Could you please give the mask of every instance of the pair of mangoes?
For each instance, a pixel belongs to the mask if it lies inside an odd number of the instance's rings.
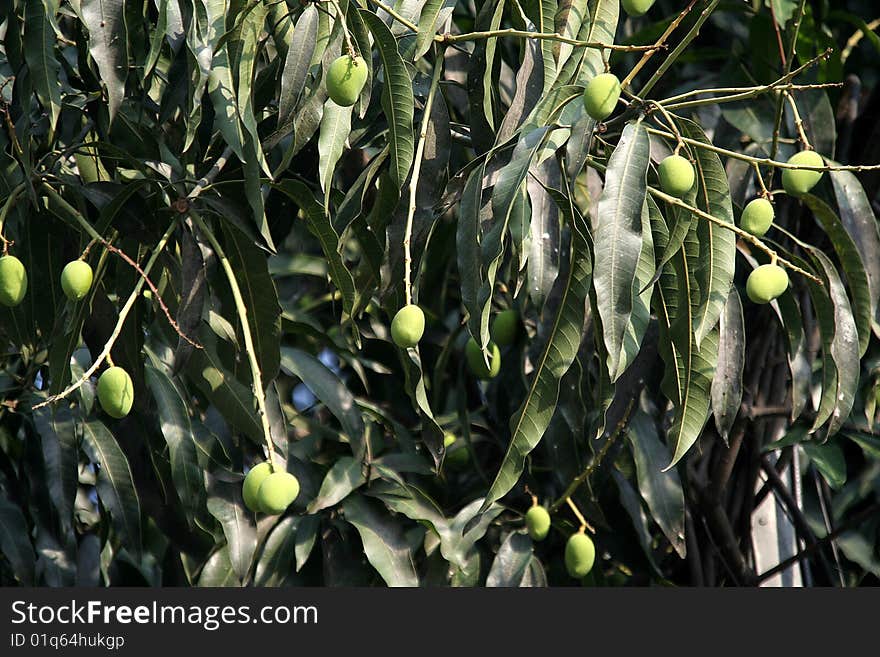
[[[465,354],[468,367],[474,375],[481,379],[494,378],[500,372],[501,362],[500,347],[512,345],[518,336],[520,327],[520,320],[518,311],[512,307],[502,311],[496,315],[490,328],[490,340],[487,346],[490,356],[488,364],[484,358],[482,350],[475,339],[471,336],[465,346]]]
[[[501,362],[500,347],[512,345],[518,336],[520,325],[519,313],[516,309],[510,308],[499,312],[495,317],[490,328],[490,340],[487,346],[490,356],[488,364],[484,358],[482,350],[476,340],[472,336],[467,342],[465,348],[466,361],[471,372],[480,379],[494,378],[500,372]]]
[[[274,468],[270,462],[263,462],[250,469],[245,478],[242,487],[242,494],[245,504],[251,511],[273,515],[284,513],[290,505],[298,496],[300,489],[299,481],[293,474]]]
[[[519,328],[519,316],[517,310],[510,308],[497,314],[490,330],[492,340],[489,344],[490,359],[488,365],[484,359],[482,351],[476,341],[471,337],[468,341],[465,348],[466,361],[470,370],[478,377],[483,379],[494,378],[499,373],[501,364],[501,355],[499,346],[507,346],[515,341]],[[399,310],[392,319],[391,334],[393,342],[401,348],[411,348],[416,346],[424,334],[425,324],[424,313],[417,304],[408,304]]]
[[[591,570],[595,561],[595,547],[591,538],[582,529],[570,536],[566,544],[564,557],[567,571],[572,577],[580,579],[587,575]],[[534,541],[542,541],[548,534],[551,524],[550,514],[546,508],[536,503],[526,512],[525,521],[528,534]]]
[[[26,269],[19,259],[11,255],[0,256],[0,304],[9,307],[14,307],[20,304],[26,294],[28,285],[28,277]],[[81,260],[69,262],[62,271],[61,280],[61,286],[65,295],[72,300],[76,301],[82,299],[88,292],[92,284],[93,275],[91,267],[85,262]]]

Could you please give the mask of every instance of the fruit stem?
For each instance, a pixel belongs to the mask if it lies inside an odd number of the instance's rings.
[[[788,102],[791,108],[796,129],[798,133],[800,142],[801,142],[805,150],[814,150],[806,134],[802,118],[798,110],[796,103],[792,94],[787,90],[782,92],[785,98]]]
[[[214,234],[196,211],[190,210],[190,215],[202,234],[206,237],[214,250],[227,278],[233,297],[244,337],[245,349],[252,375],[254,395],[256,399],[267,449],[267,455],[270,466],[274,471],[275,451],[270,429],[260,368],[257,359],[245,303],[243,298],[233,269],[222,247]]]
[[[795,12],[791,29],[792,33],[786,59],[783,65],[784,69],[783,73],[788,74],[792,67],[796,52],[796,44],[801,22],[805,12],[806,0],[800,0],[799,6]],[[778,147],[783,116],[784,100],[783,94],[777,98],[775,113],[774,127],[770,155],[774,159],[778,151]],[[771,184],[772,180],[773,171],[771,172]]]
[[[760,167],[757,163],[751,163],[755,170],[756,176],[757,181],[761,190],[761,197],[770,200],[772,199],[772,195],[766,186],[764,182]]]
[[[13,243],[9,240],[7,240],[3,234],[3,227],[7,217],[19,195],[25,190],[25,183],[21,183],[13,189],[7,198],[0,212],[0,241],[2,241],[2,254],[3,256],[7,255],[9,246]]]
[[[677,127],[671,114],[661,105],[655,101],[648,101],[648,106],[655,108],[661,113],[672,132],[676,141],[676,145],[673,154],[678,155],[684,144],[682,137]]]
[[[441,76],[444,58],[437,53],[435,47],[435,65],[430,90],[424,108],[420,129],[419,139],[414,157],[414,163],[409,185],[409,205],[403,240],[404,254],[404,282],[406,305],[412,304],[411,268],[412,270],[411,243],[412,230],[415,212],[417,208],[417,194],[420,171],[431,115],[432,107]]]
[[[141,277],[121,309],[114,329],[101,352],[90,367],[82,375],[79,379],[59,394],[51,396],[33,407],[34,410],[50,404],[67,397],[83,385],[98,370],[105,360],[109,358],[111,349],[120,335],[126,320],[145,283],[145,279]],[[143,269],[144,273],[148,275],[165,248],[178,222],[172,221],[162,235]]]
[[[353,59],[357,56],[357,52],[354,47],[347,25],[344,13],[336,0],[329,0],[337,13],[337,18],[341,25],[349,57]]]
[[[595,534],[596,532],[594,528],[587,522],[583,515],[574,502],[570,497],[566,497],[565,501],[569,506],[581,524],[577,533],[584,533],[584,529],[589,529],[591,533]]]
[[[92,238],[92,243],[97,242],[116,255],[134,269],[144,280],[154,295],[167,320],[179,337],[195,348],[201,349],[203,347],[184,334],[177,323],[171,315],[170,311],[161,296],[156,286],[136,262],[123,251],[114,246],[95,231],[79,211],[71,205],[55,190],[49,184],[44,182],[41,186],[48,195],[70,215],[74,218],[77,222]],[[92,245],[90,242],[80,259],[85,258]]]
[[[820,285],[824,284],[819,278],[778,255],[778,253],[761,240],[750,233],[733,224],[723,220],[686,203],[680,199],[674,197],[652,187],[648,187],[648,192],[671,205],[675,205],[692,213],[723,228],[730,230],[766,253],[771,259],[776,258],[781,265],[792,271],[800,274]]]
[[[658,49],[664,46],[666,41],[696,4],[696,0],[692,0],[685,8],[670,24],[658,40],[654,43],[655,48],[645,53],[640,60],[627,75],[621,83],[621,88],[626,88],[638,73],[647,63],[656,51]]]

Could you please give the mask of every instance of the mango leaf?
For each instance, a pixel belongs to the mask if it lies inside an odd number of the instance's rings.
[[[281,587],[292,570],[297,530],[301,518],[297,516],[289,516],[284,518],[273,528],[266,541],[256,565],[254,580],[255,586],[264,587]]]
[[[819,249],[811,247],[807,250],[822,273],[825,285],[821,287],[811,282],[811,294],[818,317],[826,369],[833,362],[834,377],[823,384],[822,396],[813,429],[817,429],[828,419],[827,427],[824,434],[826,438],[835,434],[844,425],[852,410],[859,377],[858,333],[849,301],[838,273],[830,259]]]
[[[511,420],[511,440],[499,470],[480,509],[481,514],[514,487],[525,465],[525,459],[540,441],[555,411],[559,393],[560,380],[572,364],[580,346],[586,311],[585,306],[589,291],[592,266],[588,243],[588,229],[577,213],[571,226],[572,241],[569,268],[560,283],[560,299],[558,312],[546,335],[546,344],[536,364],[534,373],[523,403]]]
[[[198,463],[198,458],[186,402],[172,381],[159,366],[147,365],[145,369],[146,382],[156,402],[159,424],[168,447],[172,477],[179,498],[189,522],[192,523],[204,503],[205,495],[203,475]]]
[[[314,546],[321,523],[321,519],[320,515],[308,515],[300,518],[296,533],[296,541],[294,550],[296,561],[296,571],[299,572],[306,562]]]
[[[647,202],[643,205],[642,216],[642,245],[636,269],[633,288],[632,309],[629,322],[625,331],[618,367],[621,373],[627,370],[638,355],[651,318],[650,306],[655,278],[655,258],[649,206]]]
[[[841,446],[834,440],[820,445],[810,441],[803,441],[801,445],[805,454],[809,457],[816,468],[832,489],[839,490],[847,481],[846,460]]]
[[[534,39],[525,39],[523,45],[524,51],[522,61],[516,75],[516,90],[496,136],[496,144],[503,143],[513,136],[521,125],[525,117],[529,115],[541,97],[544,83],[544,60],[539,41]],[[527,27],[535,28],[529,20]]]
[[[876,336],[880,338],[880,234],[875,214],[863,187],[854,174],[848,171],[831,171],[830,175],[840,213],[841,222],[860,252],[868,282],[872,306],[873,330]]]
[[[606,173],[605,186],[598,203],[594,251],[595,255],[594,282],[598,313],[604,328],[604,340],[607,351],[607,366],[612,382],[622,374],[620,359],[625,334],[631,318],[636,272],[642,248],[642,213],[645,203],[647,184],[646,178],[649,159],[649,142],[647,130],[640,122],[627,124],[610,159]]]
[[[71,527],[73,522],[74,502],[77,492],[78,476],[79,442],[77,437],[75,416],[71,409],[62,406],[54,407],[50,406],[40,408],[34,412],[34,424],[40,439],[47,477],[47,483],[52,502],[58,511],[63,528]]]
[[[90,460],[99,466],[96,485],[98,496],[105,508],[109,511],[114,529],[129,550],[139,558],[142,549],[141,516],[140,504],[128,460],[113,435],[101,421],[92,419],[83,422],[83,447]]]
[[[59,83],[60,65],[56,58],[54,49],[56,38],[47,10],[47,2],[28,2],[25,7],[24,26],[24,56],[28,66],[28,72],[38,99],[49,115],[50,127],[54,132],[61,109],[61,91]],[[10,25],[7,29],[13,29]]]
[[[480,256],[480,226],[483,207],[483,178],[485,174],[485,159],[475,167],[467,179],[458,208],[458,218],[456,236],[456,248],[462,303],[469,316],[469,321],[473,335],[481,336],[481,328],[482,307],[479,301],[479,294],[483,279],[483,272]]]
[[[669,450],[660,439],[654,418],[641,407],[632,417],[626,434],[633,453],[639,490],[654,519],[681,558],[686,557],[685,534],[685,506],[683,489],[678,473],[674,468],[664,471],[660,471],[669,459]]]
[[[319,162],[319,176],[321,185],[325,192],[324,201],[325,212],[330,215],[330,195],[335,169],[338,162],[343,153],[351,128],[352,107],[341,107],[329,99],[325,102],[321,123],[318,142]]]
[[[532,130],[522,135],[512,153],[510,161],[499,171],[492,197],[492,226],[484,235],[480,245],[483,268],[483,280],[478,297],[479,314],[469,318],[469,330],[477,342],[484,348],[489,342],[489,321],[492,294],[494,290],[497,271],[504,254],[504,241],[517,200],[521,195],[529,169],[538,151],[552,132],[552,128],[546,127]]]
[[[389,132],[388,141],[390,148],[389,158],[391,179],[398,189],[402,188],[408,176],[413,162],[415,145],[413,131],[414,95],[409,74],[397,48],[396,41],[386,25],[373,13],[362,8],[359,12],[374,38],[384,70],[384,78],[382,96],[383,111],[387,119]]]
[[[344,518],[356,528],[361,537],[365,556],[390,587],[413,587],[419,585],[419,579],[414,564],[412,552],[406,540],[402,526],[392,520],[390,516],[381,514],[362,496],[350,496],[343,506]]]
[[[353,395],[338,377],[320,361],[313,356],[299,349],[285,346],[281,350],[281,364],[286,373],[298,377],[338,420],[351,445],[352,451],[356,460],[362,460],[366,452],[364,421]]]
[[[697,282],[701,291],[700,303],[694,311],[694,333],[698,349],[708,333],[715,329],[728,298],[735,271],[736,237],[733,232],[712,222],[700,220],[698,226],[700,252],[699,256],[700,266],[696,268]],[[696,207],[730,224],[734,224],[733,212],[727,175],[718,154],[702,148],[694,148],[697,184]],[[681,126],[682,133],[702,143],[710,143],[704,132],[696,123],[684,120]]]
[[[198,587],[234,587],[241,586],[241,582],[232,567],[229,550],[228,546],[224,546],[214,552],[207,561],[199,574]]]
[[[351,493],[366,482],[363,464],[360,460],[345,456],[338,459],[326,474],[317,496],[309,505],[307,511],[311,514],[337,504],[344,499]]]
[[[428,398],[420,351],[418,347],[408,349],[401,357],[404,369],[406,390],[419,414],[422,422],[422,428],[421,437],[432,456],[435,467],[439,467],[443,454],[443,439],[444,433],[436,420]]]
[[[26,520],[20,508],[4,496],[0,496],[0,553],[8,562],[15,576],[22,585],[29,586],[34,586],[36,556],[30,539]]]
[[[342,295],[344,310],[350,315],[356,302],[357,293],[351,273],[346,267],[340,254],[341,245],[339,237],[325,213],[324,209],[304,182],[294,179],[287,179],[273,186],[286,195],[302,209],[311,231],[319,241],[330,268],[331,278]]]
[[[207,88],[214,109],[215,123],[227,145],[231,147],[240,160],[244,161],[244,146],[245,138],[235,91],[229,54],[226,44],[218,43],[225,30],[227,3],[223,0],[205,0],[203,4],[208,21],[205,39],[213,51]]]
[[[791,287],[784,294],[777,298],[776,305],[779,311],[779,317],[785,329],[787,345],[787,357],[791,374],[792,386],[792,407],[791,418],[793,422],[802,414],[809,396],[810,383],[812,376],[812,368],[807,351],[807,345],[804,333],[803,319],[799,305]]]
[[[417,23],[419,27],[413,56],[413,60],[418,60],[425,55],[432,45],[434,36],[450,17],[456,4],[456,0],[427,0],[424,4]]]
[[[257,543],[256,530],[253,523],[253,514],[246,509],[241,494],[241,483],[224,481],[208,476],[208,491],[207,508],[209,512],[220,524],[226,540],[229,560],[233,570],[239,581],[243,581],[250,569]]]
[[[108,96],[108,105],[110,120],[114,118],[125,96],[125,85],[128,69],[128,43],[123,0],[82,0],[81,5],[82,22],[88,28],[90,52],[98,67],[102,81],[106,87]]]
[[[262,381],[265,388],[277,376],[279,369],[279,352],[281,328],[281,310],[274,281],[269,273],[266,254],[257,247],[239,230],[229,222],[222,223],[225,240],[225,250],[236,276],[239,287],[246,306],[254,345],[262,376]]]
[[[554,18],[553,31],[571,39],[576,39],[582,25],[587,24],[592,25],[588,0],[559,0]],[[553,50],[556,60],[556,68],[562,68],[574,50],[573,45],[558,42],[553,44]]]
[[[510,532],[498,550],[486,580],[486,587],[522,587],[526,581],[533,555],[533,543],[528,534],[520,531]]]
[[[663,385],[664,392],[675,407],[675,416],[667,434],[667,442],[675,447],[673,457],[667,469],[675,465],[698,439],[708,418],[710,405],[710,389],[716,365],[718,332],[717,328],[708,334],[698,348],[693,331],[695,310],[699,303],[700,294],[694,271],[697,266],[700,250],[697,234],[697,227],[693,227],[686,238],[682,248],[672,260],[673,269],[664,269],[660,279],[656,306],[660,328],[659,350],[666,367]]]
[[[494,519],[502,512],[503,508],[500,504],[491,504],[486,511],[480,511],[484,499],[477,499],[466,505],[452,518],[446,518],[433,500],[415,487],[404,488],[375,494],[390,509],[428,526],[439,537],[441,553],[446,560],[459,569],[467,569],[472,551],[476,542],[483,537]]]
[[[865,266],[857,246],[833,210],[822,199],[807,193],[802,199],[828,235],[843,268],[852,299],[852,308],[859,337],[859,357],[863,356],[867,350],[870,338],[875,302],[872,298]]]
[[[743,389],[743,372],[745,360],[745,330],[741,300],[738,291],[732,287],[720,319],[717,367],[711,386],[712,408],[716,426],[725,443],[741,405]]]
[[[305,85],[309,69],[315,50],[317,39],[318,11],[314,5],[309,5],[302,12],[297,20],[289,46],[287,50],[283,72],[281,76],[281,90],[279,100],[278,126],[280,127],[288,123],[294,112]]]
[[[229,424],[243,433],[256,444],[262,444],[264,440],[262,425],[256,414],[255,401],[252,389],[245,385],[229,370],[220,357],[217,347],[217,340],[212,331],[202,329],[199,339],[202,349],[194,350],[186,368],[188,379],[196,385]]]

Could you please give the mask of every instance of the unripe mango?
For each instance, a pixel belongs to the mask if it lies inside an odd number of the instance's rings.
[[[680,198],[686,194],[693,187],[695,180],[695,172],[693,166],[690,161],[679,155],[672,155],[663,159],[658,167],[661,189],[668,194]]]
[[[326,87],[329,97],[338,105],[346,107],[354,105],[365,85],[368,75],[367,65],[363,58],[359,56],[352,57],[346,54],[341,56],[332,62],[327,71]]]
[[[595,546],[589,536],[582,532],[579,532],[572,535],[568,540],[565,549],[565,562],[566,568],[570,576],[580,579],[588,574],[593,566],[595,558]]]
[[[787,194],[794,196],[800,196],[810,191],[819,181],[823,175],[822,171],[784,169],[782,175],[782,184]],[[824,159],[813,150],[799,151],[788,160],[788,164],[812,166],[824,166]]]
[[[283,513],[297,497],[300,489],[299,482],[295,476],[285,471],[275,471],[267,476],[259,487],[258,494],[258,504],[260,509],[267,514],[276,515]]]
[[[741,216],[740,223],[740,227],[752,234],[759,237],[764,235],[769,229],[774,219],[775,215],[773,205],[766,199],[760,197],[749,202],[745,207]]]
[[[621,4],[625,12],[632,17],[642,17],[651,8],[655,1],[656,0],[621,0]]]
[[[93,279],[93,271],[89,264],[81,260],[75,260],[67,264],[64,268],[61,275],[61,286],[64,293],[71,301],[78,301],[85,297],[91,287]]]
[[[395,315],[391,324],[391,332],[394,343],[401,348],[406,348],[415,347],[423,335],[425,326],[425,319],[424,314],[420,307],[414,304],[410,304],[400,309]]]
[[[472,336],[467,342],[465,350],[466,360],[469,367],[473,374],[482,379],[494,378],[499,373],[501,365],[501,356],[499,347],[491,341],[488,346],[489,352],[491,357],[489,367],[485,364],[480,347]]]
[[[747,280],[746,289],[747,295],[752,302],[760,304],[766,304],[783,294],[789,286],[789,278],[784,268],[774,264],[764,264],[752,271]]]
[[[454,469],[459,469],[466,465],[469,459],[469,451],[465,445],[461,445],[456,448],[453,447],[457,440],[455,435],[450,432],[444,432],[444,446],[446,450],[444,461],[448,466]]]
[[[107,369],[99,378],[97,388],[97,395],[101,406],[107,414],[116,419],[121,419],[128,415],[132,407],[134,393],[132,380],[124,368],[114,366]]]
[[[529,536],[535,541],[542,541],[548,535],[551,524],[550,514],[545,507],[535,504],[527,512],[525,518],[526,525]]]
[[[242,488],[242,494],[244,502],[248,509],[254,512],[261,512],[262,510],[259,504],[258,494],[260,487],[267,477],[272,474],[272,465],[268,462],[262,462],[252,468],[247,474],[244,480]]]
[[[17,306],[21,302],[25,295],[27,290],[28,280],[27,273],[24,266],[20,260],[14,256],[8,255],[0,257],[0,304],[9,307]]]
[[[513,343],[516,339],[519,327],[519,313],[514,309],[508,309],[498,313],[494,319],[490,332],[492,340],[500,346],[507,346]]]
[[[602,73],[591,79],[586,86],[583,95],[583,102],[587,114],[597,121],[602,121],[613,113],[616,107],[621,91],[620,80],[612,73]]]

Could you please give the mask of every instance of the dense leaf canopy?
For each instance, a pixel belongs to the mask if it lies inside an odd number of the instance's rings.
[[[880,231],[880,20],[871,0],[705,0],[629,3],[629,17],[618,0],[6,0],[0,3],[0,223],[4,260],[0,270],[0,585],[388,585],[392,586],[745,585],[768,581],[784,569],[801,584],[859,585],[880,579]],[[739,227],[742,209],[758,197],[772,202],[773,223],[764,235]],[[550,510],[550,533],[527,532],[524,516],[534,503]],[[245,474],[269,459],[275,484],[242,491]],[[392,341],[391,320],[410,303],[415,309]],[[61,275],[70,261],[82,261],[75,286]],[[778,277],[748,280],[753,270],[772,263]],[[585,105],[584,88],[606,72],[601,89]]]

